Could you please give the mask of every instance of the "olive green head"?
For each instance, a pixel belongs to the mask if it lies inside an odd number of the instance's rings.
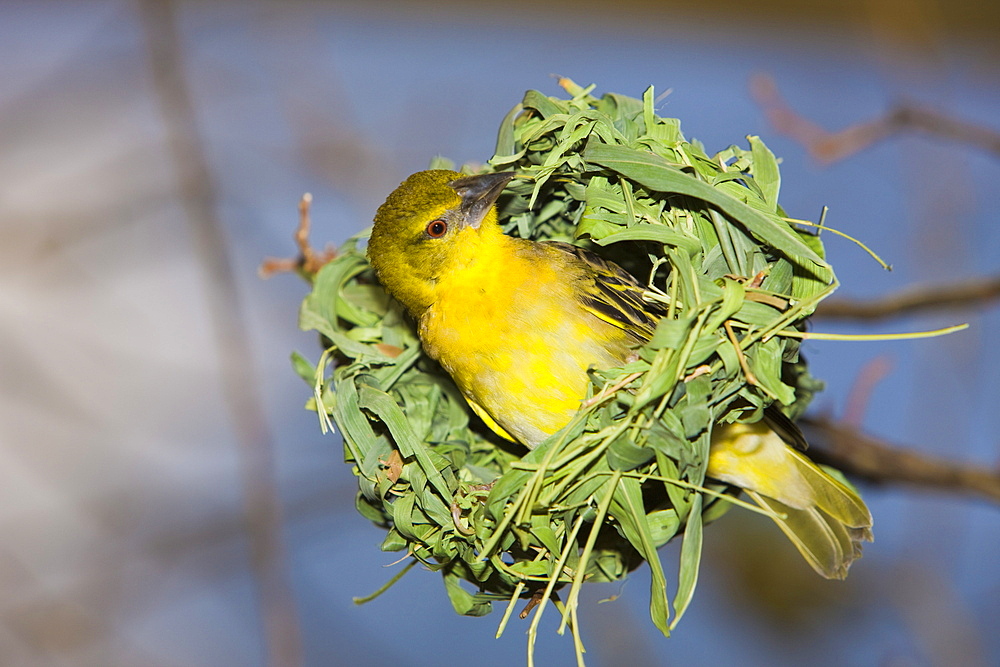
[[[469,243],[487,229],[498,231],[494,202],[512,177],[513,173],[499,173],[470,176],[447,170],[430,170],[416,173],[407,178],[377,210],[367,252],[368,258],[385,290],[417,316],[434,301],[434,286],[440,276],[475,244]]]

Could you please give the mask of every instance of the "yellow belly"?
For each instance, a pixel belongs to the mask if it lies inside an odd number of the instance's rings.
[[[587,392],[587,367],[608,368],[621,364],[628,351],[624,333],[586,311],[578,303],[565,276],[556,275],[559,269],[536,260],[522,267],[508,258],[503,274],[468,276],[473,281],[440,290],[441,298],[420,317],[420,335],[429,354],[442,364],[471,404],[490,426],[532,448],[567,423],[574,416]]]

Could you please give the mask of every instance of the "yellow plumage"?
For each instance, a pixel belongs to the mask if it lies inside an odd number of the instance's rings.
[[[566,243],[528,241],[504,235],[498,223],[494,202],[512,175],[499,174],[465,177],[456,172],[435,170],[415,173],[390,195],[377,213],[368,249],[369,259],[385,289],[408,309],[418,323],[418,332],[426,351],[448,371],[474,410],[498,434],[532,448],[568,422],[578,410],[588,388],[587,368],[608,368],[623,365],[634,347],[648,340],[662,311],[642,299],[643,287],[618,266]],[[786,517],[776,521],[808,561],[823,576],[842,578],[851,562],[860,555],[860,540],[871,539],[871,516],[858,494],[820,469],[763,423],[715,426],[707,475],[744,489],[756,502]],[[795,429],[788,422],[780,430]]]

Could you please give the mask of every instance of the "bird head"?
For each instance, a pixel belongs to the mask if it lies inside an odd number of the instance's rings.
[[[440,276],[474,257],[479,244],[501,234],[494,203],[514,173],[495,173],[470,176],[447,170],[430,170],[412,174],[389,196],[376,213],[367,252],[368,258],[385,290],[402,303],[417,318],[434,300],[434,288]]]

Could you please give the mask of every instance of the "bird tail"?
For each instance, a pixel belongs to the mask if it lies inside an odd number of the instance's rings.
[[[861,556],[861,542],[872,541],[872,518],[868,509],[856,492],[845,483],[835,478],[785,442],[766,421],[750,424],[738,423],[718,426],[713,435],[707,471],[708,476],[743,488],[751,499],[763,508],[769,510],[774,520],[811,566],[824,577],[843,579],[851,563]]]

